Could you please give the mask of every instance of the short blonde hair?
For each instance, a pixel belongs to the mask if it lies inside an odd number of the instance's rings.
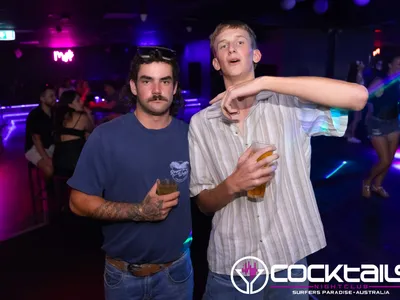
[[[245,23],[240,21],[234,20],[233,21],[229,21],[221,23],[216,27],[214,31],[210,36],[210,46],[212,50],[214,55],[215,55],[215,53],[214,44],[218,35],[225,29],[230,28],[234,29],[239,28],[244,30],[249,34],[251,41],[251,45],[253,49],[257,49],[256,36],[253,30]]]

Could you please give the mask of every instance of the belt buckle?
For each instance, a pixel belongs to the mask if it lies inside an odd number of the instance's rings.
[[[141,265],[135,264],[128,264],[127,269],[129,272],[133,273],[138,271],[142,269]]]

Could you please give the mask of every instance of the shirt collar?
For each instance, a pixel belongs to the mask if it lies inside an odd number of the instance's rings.
[[[227,119],[222,113],[220,101],[216,103],[215,103],[207,109],[207,113],[206,115],[207,119],[220,118],[224,120],[228,120]],[[256,100],[254,106],[258,104],[258,102],[265,101],[267,101],[274,93],[270,91],[263,91],[258,94],[257,93]]]

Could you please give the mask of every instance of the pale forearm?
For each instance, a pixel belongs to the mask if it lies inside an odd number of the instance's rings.
[[[221,209],[234,200],[236,192],[234,187],[231,183],[229,178],[228,178],[212,190],[205,190],[200,193],[197,198],[197,203],[200,210],[204,213],[213,213]]]
[[[261,77],[263,90],[269,90],[277,93],[291,95],[295,96],[303,100],[312,102],[324,106],[331,107],[354,110],[360,110],[364,108],[368,98],[368,90],[363,86],[358,84],[326,78],[318,77],[274,77],[264,76],[266,77]]]

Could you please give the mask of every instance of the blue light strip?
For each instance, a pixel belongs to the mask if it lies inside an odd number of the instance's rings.
[[[187,244],[191,244],[192,240],[193,242],[192,232],[193,231],[191,231],[187,239],[185,240],[183,244],[184,244],[185,247]]]
[[[6,135],[3,140],[4,140],[5,143],[9,138],[11,135],[11,134],[16,128],[14,120],[11,120],[11,125],[8,129],[8,131]]]
[[[24,104],[22,105],[6,106],[2,106],[1,105],[0,110],[10,109],[23,108],[27,108],[36,107],[39,105],[37,104]],[[191,98],[189,99],[185,99],[185,102],[198,102],[198,98]],[[103,98],[98,97],[100,96],[95,96],[96,103],[99,102],[103,102],[106,100]],[[56,101],[58,102],[58,98]]]
[[[17,117],[28,116],[29,113],[27,112],[23,112],[25,113],[15,113],[7,114],[3,114],[3,118],[5,119],[6,118]]]
[[[0,108],[1,110],[8,109],[24,108],[29,107],[36,107],[39,105],[37,104],[26,104],[24,105],[7,106],[1,106]]]
[[[345,165],[347,164],[347,161],[343,161],[339,166],[325,177],[325,179],[327,179],[334,175],[337,172]]]

